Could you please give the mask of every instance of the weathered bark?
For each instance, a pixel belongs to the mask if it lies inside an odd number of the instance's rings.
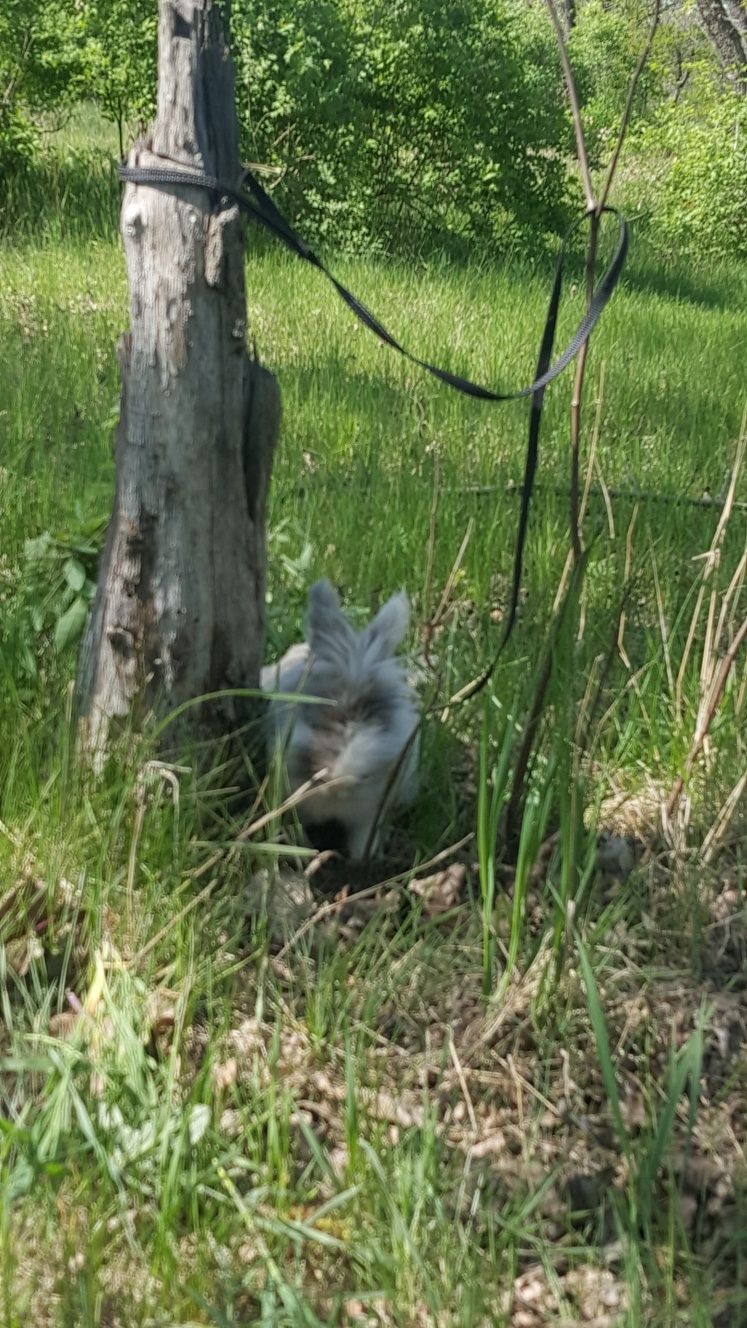
[[[273,452],[279,426],[279,397],[274,378],[247,356],[243,224],[235,206],[220,208],[205,190],[126,186],[120,221],[130,289],[131,329],[118,346],[122,386],[114,507],[100,568],[96,599],[85,637],[78,681],[83,738],[89,749],[100,751],[114,719],[141,721],[146,712],[163,715],[185,701],[217,690],[258,686],[264,633],[265,509]],[[129,164],[194,167],[237,184],[240,171],[233,73],[220,17],[212,0],[161,0],[158,107],[151,138],[133,148]],[[195,736],[222,734],[246,721],[254,707],[244,699],[224,698],[185,711],[186,732]]]
[[[724,68],[743,91],[747,91],[747,8],[742,0],[698,0],[698,10],[705,28]]]

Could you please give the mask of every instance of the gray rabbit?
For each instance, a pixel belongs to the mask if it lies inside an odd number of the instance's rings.
[[[416,696],[409,683],[402,661],[393,656],[407,630],[410,617],[409,601],[403,591],[391,597],[364,629],[356,633],[343,614],[338,594],[326,579],[310,587],[307,626],[308,641],[292,646],[277,664],[264,667],[260,681],[265,692],[295,693],[322,701],[318,704],[271,699],[268,718],[271,744],[282,753],[289,792],[315,781],[297,808],[306,836],[314,847],[335,849],[356,860],[374,847],[378,832],[377,817],[386,794],[386,810],[411,803],[416,795],[419,717]]]

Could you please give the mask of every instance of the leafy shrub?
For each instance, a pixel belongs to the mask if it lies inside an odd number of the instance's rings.
[[[243,148],[248,159],[277,171],[279,196],[299,223],[316,235],[398,249],[450,234],[483,241],[558,228],[564,221],[567,122],[561,96],[548,95],[548,83],[557,77],[549,32],[539,44],[536,24],[526,23],[526,11],[511,0],[392,0],[385,6],[362,7],[338,0],[259,0],[251,6],[235,3],[232,18]]]
[[[747,98],[735,90],[716,85],[708,68],[694,69],[688,96],[678,103],[664,102],[655,121],[637,136],[637,168],[629,186],[630,201],[640,209],[653,240],[665,250],[699,256],[747,256]]]
[[[1,105],[0,110],[0,170],[5,175],[16,171],[32,160],[38,143],[38,134],[34,126],[27,116],[14,105]]]
[[[94,99],[104,117],[118,127],[121,156],[125,151],[125,126],[138,127],[147,123],[155,112],[158,10],[156,0],[78,0],[85,40],[81,50],[81,83],[87,97]]]
[[[243,158],[255,164],[301,231],[332,246],[404,252],[435,244],[533,247],[566,223],[572,140],[552,31],[543,9],[520,0],[386,0],[232,0],[232,35]],[[121,142],[153,113],[155,103],[157,0],[7,0],[0,10],[0,163],[8,182],[0,198],[3,230],[24,231],[24,208],[34,219],[61,207],[65,225],[112,228],[118,189],[100,162],[94,171],[83,157],[37,181],[38,168],[26,169],[38,141],[34,117],[82,98],[95,99],[103,115],[119,127]],[[683,8],[667,14],[641,82],[624,167],[628,202],[644,215],[660,246],[700,253],[745,253],[745,103],[715,72],[713,54]],[[644,42],[648,15],[645,0],[582,0],[570,44],[593,161],[605,160],[618,126],[629,78]],[[78,186],[90,177],[92,199],[89,207]]]
[[[270,183],[296,220],[311,236],[342,245],[401,249],[448,236],[489,241],[557,229],[565,219],[567,121],[549,27],[517,0],[394,0],[369,6],[345,0],[233,0],[232,43],[237,75],[237,99],[244,157],[269,169]],[[34,147],[29,116],[80,96],[95,100],[105,117],[118,125],[121,140],[152,114],[155,100],[157,1],[145,0],[9,0],[0,18],[0,86],[12,86],[15,157]],[[0,142],[11,143],[11,129],[0,122]]]
[[[650,19],[650,8],[639,0],[622,0],[612,8],[602,0],[588,0],[579,8],[577,21],[569,40],[569,50],[580,97],[589,150],[593,161],[606,161],[615,143],[631,77],[645,42]],[[667,57],[668,34],[661,26],[657,33],[654,50],[643,71],[636,94],[633,123],[646,119],[664,95],[670,61]]]
[[[38,139],[32,118],[34,111],[54,109],[69,102],[79,95],[80,53],[82,21],[72,0],[5,0],[0,9],[0,166],[4,171],[32,158]]]
[[[53,660],[78,644],[95,592],[95,581],[103,524],[98,521],[74,533],[54,536],[48,530],[25,542],[23,561],[17,566],[11,566],[6,559],[0,560],[0,656],[7,660],[17,681],[36,679],[41,662]]]

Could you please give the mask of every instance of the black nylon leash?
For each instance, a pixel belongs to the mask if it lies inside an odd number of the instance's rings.
[[[630,237],[626,220],[618,210],[606,204],[600,211],[617,217],[619,230],[617,244],[611,260],[573,337],[553,364],[551,360],[569,242],[576,230],[594,214],[591,208],[571,224],[563,238],[556,266],[534,380],[530,385],[507,392],[497,392],[427,362],[405,348],[364,304],[335,277],[290,225],[254,175],[245,169],[239,189],[212,175],[175,168],[118,166],[121,181],[136,185],[196,188],[209,191],[217,200],[228,199],[275,236],[296,255],[323,273],[355,316],[384,343],[440,381],[463,394],[479,400],[498,402],[531,397],[529,431],[513,570],[511,596],[505,631],[492,667],[508,641],[516,619],[532,490],[537,467],[540,427],[545,388],[570,364],[591,334],[618,283],[627,255]]]

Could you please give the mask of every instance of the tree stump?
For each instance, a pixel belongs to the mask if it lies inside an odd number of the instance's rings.
[[[82,648],[78,690],[82,741],[90,752],[101,754],[116,719],[141,724],[146,714],[163,715],[193,698],[223,690],[258,686],[264,641],[265,514],[272,460],[279,427],[279,395],[274,378],[247,355],[243,223],[236,206],[222,206],[206,190],[126,186],[120,219],[130,291],[131,327],[118,346],[122,383],[114,507],[99,571],[97,592]],[[161,0],[157,115],[150,138],[137,144],[130,155],[130,165],[192,167],[239,185],[240,173],[233,73],[223,22],[213,0]],[[181,738],[225,735],[258,714],[257,702],[228,696],[187,707],[180,721]]]

